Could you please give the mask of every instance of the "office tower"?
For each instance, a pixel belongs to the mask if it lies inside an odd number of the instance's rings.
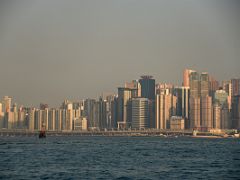
[[[190,87],[190,101],[189,99],[190,105],[190,112],[189,116],[190,120],[190,128],[193,129],[199,129],[201,127],[200,110],[200,78],[198,73],[196,72],[191,72],[189,77],[190,83],[189,81]]]
[[[92,99],[87,99],[83,101],[84,110],[83,111],[83,116],[87,117],[88,122],[88,126],[91,130],[92,127],[94,127],[94,114],[93,110],[96,102],[96,100]]]
[[[219,90],[219,82],[216,80],[211,76],[209,78],[209,94],[212,98],[214,95],[215,91]]]
[[[133,80],[133,81],[129,83],[127,81],[125,84],[125,88],[128,88],[132,90],[132,98],[137,97],[141,97],[141,84],[137,81],[139,80]]]
[[[232,128],[236,129],[240,129],[240,95],[235,95],[237,96],[233,96],[232,103]]]
[[[201,129],[207,131],[213,128],[212,115],[212,97],[208,96],[202,96],[201,99],[201,106],[200,104],[201,110]]]
[[[114,117],[113,113],[112,108],[114,108],[112,105],[112,104],[115,100],[115,95],[109,95],[105,97],[106,101],[106,121],[107,125],[106,125],[108,129],[111,129],[117,126],[114,125]]]
[[[10,112],[11,110],[11,106],[12,98],[8,96],[4,96],[3,98],[2,105],[4,107],[2,107],[4,114],[6,112]]]
[[[229,101],[230,97],[226,91],[222,90],[217,90],[214,94],[214,101],[213,99],[214,107],[216,108],[220,108],[219,117],[220,115],[220,128],[222,129],[226,129],[231,128],[230,125],[231,125],[230,110],[230,103]],[[214,113],[213,116],[215,122],[216,120],[215,114]],[[217,128],[219,127],[215,127],[213,128]]]
[[[156,128],[159,129],[168,129],[170,125],[170,121],[169,123],[171,117],[176,115],[176,109],[177,97],[172,95],[173,94],[157,94],[156,97],[155,105],[156,111],[155,109],[156,115],[156,119],[155,124],[156,122]]]
[[[133,98],[132,101],[132,128],[135,129],[143,129],[148,127],[149,111],[149,105],[148,101],[150,101],[146,98]]]
[[[185,87],[189,87],[190,85],[190,81],[189,78],[191,77],[189,77],[192,72],[196,72],[194,70],[186,69],[185,69],[183,73],[183,86]]]
[[[35,114],[35,110],[36,112],[35,108],[31,108],[28,115],[29,119],[28,117],[28,130],[33,131],[34,131],[35,127],[34,129]]]
[[[174,87],[174,85],[173,84],[163,83],[158,83],[160,84],[156,84],[156,94],[168,94],[173,93]]]
[[[232,128],[231,115],[230,111],[229,111],[228,107],[224,106],[222,107],[221,108],[221,129],[230,129]]]
[[[155,128],[155,78],[154,80],[152,76],[141,76],[141,80],[140,78],[139,82],[141,86],[141,97],[150,99],[149,100],[149,117],[150,115],[148,124],[149,128]]]
[[[154,100],[155,98],[155,78],[154,80],[152,76],[141,76],[141,80],[140,78],[139,82],[141,86],[141,97],[146,98],[148,98],[150,100]]]
[[[217,129],[221,129],[221,107],[219,103],[215,103],[213,106],[213,128]]]
[[[43,129],[47,130],[48,128],[48,111],[50,110],[47,109],[43,109],[45,110],[39,110],[39,114],[37,115],[39,115],[38,120],[38,130],[42,130]]]
[[[190,115],[189,113],[190,121],[190,128],[193,129],[200,129],[201,127],[200,111],[200,98],[198,97],[194,98],[196,97],[190,97]]]
[[[55,129],[56,114],[56,110],[55,109],[51,109],[49,110],[48,119],[48,130],[50,130],[54,131]]]
[[[102,99],[102,97],[100,97],[99,100],[99,127],[100,129],[104,129],[107,128],[107,101]]]
[[[201,74],[200,77],[200,96],[203,97],[209,96],[209,77],[208,73],[205,72]]]
[[[181,86],[183,87],[178,87],[174,88],[174,94],[177,98],[177,104],[176,111],[176,115],[179,116],[183,117],[185,121],[184,124],[185,124],[185,128],[188,129],[190,128],[189,115],[189,107],[190,89],[191,88],[187,87]]]
[[[127,88],[120,88],[122,87],[118,88],[118,128],[122,129],[130,127],[131,119],[131,101],[130,103],[132,96],[131,92],[132,93],[131,89]]]
[[[72,103],[69,102],[67,105],[66,112],[66,128],[65,126],[66,130],[72,130],[73,126],[73,122],[72,124],[73,120],[73,108]]]
[[[232,96],[235,96],[240,95],[240,79],[234,78],[236,79],[231,79],[232,90],[232,94],[231,92]]]
[[[117,128],[118,126],[118,98],[116,97],[114,97],[113,101],[111,103],[111,117],[112,123],[111,121],[112,125],[112,128]]]
[[[12,129],[14,129],[18,128],[18,112],[17,105],[15,102],[12,107],[12,110],[11,111],[13,115],[12,122]]]
[[[196,98],[200,97],[200,78],[198,73],[196,72],[192,72],[189,77],[190,81],[190,94],[191,98]]]
[[[22,106],[20,106],[18,110],[18,122],[17,124],[18,128],[23,129],[25,129],[29,127],[29,118],[28,116],[31,109],[29,108],[25,108]]]
[[[4,112],[2,110],[2,103],[0,103],[0,129],[3,128],[4,128]]]
[[[62,110],[60,109],[56,109],[55,112],[55,130],[57,131],[61,131],[62,129]]]
[[[185,129],[185,125],[184,124],[185,120],[180,116],[172,116],[170,119],[170,129],[173,130],[184,130]]]
[[[232,85],[231,81],[223,81],[222,84],[222,89],[227,92],[230,97],[232,96]]]

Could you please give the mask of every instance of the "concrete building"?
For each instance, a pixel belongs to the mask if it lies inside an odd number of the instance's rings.
[[[235,96],[240,95],[240,79],[236,78],[235,79],[231,79],[232,91],[231,95],[232,93],[232,96]]]
[[[232,103],[232,128],[235,129],[240,129],[240,95],[236,95],[238,96],[233,96]]]
[[[189,100],[190,96],[190,89],[191,88],[182,86],[183,87],[178,87],[174,88],[174,94],[177,98],[177,104],[176,111],[176,115],[184,118],[185,122],[184,121],[185,127],[185,129],[189,129],[190,128],[189,113],[190,104]]]
[[[148,128],[149,110],[149,103],[147,98],[133,98],[132,101],[132,128],[135,129],[141,129]]]
[[[189,78],[191,77],[189,77],[192,72],[196,72],[194,70],[186,69],[185,69],[183,73],[183,86],[185,87],[189,87],[190,85],[190,81]]]
[[[185,122],[184,118],[183,118],[179,116],[172,116],[170,119],[170,129],[173,130],[184,130],[185,128],[184,122]]]
[[[216,129],[221,129],[221,107],[219,103],[215,103],[213,107],[213,128]]]
[[[200,108],[201,110],[200,105],[200,99],[199,97],[195,98],[196,97],[190,97],[190,116],[189,114],[190,120],[190,129],[200,129],[201,127]]]
[[[173,94],[157,94],[156,97],[155,105],[156,111],[155,109],[156,115],[156,119],[155,124],[156,122],[156,128],[159,129],[169,129],[170,123],[170,119],[171,117],[176,115],[176,111],[177,97],[172,95]]]
[[[213,128],[212,113],[212,97],[208,96],[202,96],[201,99],[201,129],[204,131],[208,131]]]
[[[141,85],[138,80],[134,80],[131,82],[126,82],[125,84],[125,88],[128,88],[132,90],[132,98],[141,97]]]
[[[87,123],[88,125],[86,117],[79,117],[81,118],[76,119],[78,118],[74,119],[73,124],[74,122],[74,126],[73,130],[76,131],[84,131],[88,130],[88,128]]]
[[[118,104],[117,102],[118,108],[118,128],[122,129],[127,128],[131,126],[131,103],[132,93],[131,89],[127,88],[118,88]]]
[[[139,82],[141,86],[141,97],[146,98],[148,98],[150,100],[154,100],[155,98],[155,78],[154,80],[152,76],[141,76],[141,80],[140,78]]]
[[[28,126],[28,130],[33,131],[35,130],[34,126],[35,116],[35,112],[36,112],[35,108],[31,108],[28,115],[29,119]]]

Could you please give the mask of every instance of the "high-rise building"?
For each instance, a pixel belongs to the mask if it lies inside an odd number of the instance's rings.
[[[200,109],[200,98],[198,97],[190,97],[190,116],[189,114],[190,120],[190,128],[193,129],[200,129],[201,127],[200,111],[201,107]]]
[[[208,96],[202,96],[201,99],[201,127],[202,130],[207,131],[213,128],[212,115],[212,97]]]
[[[155,78],[154,80],[152,76],[141,76],[141,79],[139,80],[141,87],[141,97],[146,98],[148,98],[150,100],[154,100],[155,98]]]
[[[133,98],[132,101],[132,128],[135,129],[143,129],[148,127],[149,111],[149,105],[148,101],[150,101],[146,98]]]
[[[51,109],[49,110],[48,119],[48,130],[50,130],[54,131],[55,129],[56,114],[56,110],[55,109]]]
[[[3,128],[4,128],[4,112],[2,110],[2,103],[0,103],[0,129]]]
[[[235,95],[237,96],[233,96],[232,103],[232,128],[236,129],[240,129],[240,95]]]
[[[118,121],[118,128],[122,129],[130,127],[131,119],[131,103],[132,93],[131,89],[127,88],[118,88]]]
[[[232,94],[231,92],[232,96],[235,96],[240,95],[240,79],[234,78],[236,79],[231,79],[232,90]]]
[[[132,90],[132,98],[139,97],[141,97],[141,84],[137,81],[139,80],[133,80],[133,81],[129,83],[130,82],[126,82],[125,84],[125,88],[128,88]]]
[[[230,97],[226,91],[224,90],[218,90],[214,93],[214,97],[213,104],[214,102],[213,116],[214,128],[218,128],[225,129],[231,128],[230,108],[230,100],[229,102]],[[219,115],[220,122],[220,126],[219,127],[218,123],[215,123],[216,119]]]
[[[219,90],[219,82],[211,76],[209,78],[209,94],[212,98],[214,95],[215,91]]]
[[[171,117],[176,115],[176,111],[177,97],[172,95],[173,94],[157,94],[156,97],[155,105],[156,111],[155,109],[156,115],[155,114],[156,122],[155,120],[156,126],[156,128],[159,129],[169,129],[170,123],[170,119]]]
[[[189,87],[190,85],[190,81],[189,78],[191,77],[189,77],[192,72],[196,72],[194,70],[186,69],[185,69],[183,73],[183,86],[185,87]]]
[[[180,116],[172,116],[170,119],[170,129],[173,130],[184,130],[185,128],[184,122],[185,120]]]
[[[200,96],[200,78],[198,73],[196,72],[192,72],[189,77],[190,81],[190,96],[193,98],[199,98]]]
[[[3,107],[2,107],[4,114],[6,112],[10,112],[11,110],[11,108],[12,104],[11,106],[12,98],[8,96],[4,96],[3,99],[2,103]]]
[[[221,107],[219,103],[215,103],[213,107],[213,128],[216,129],[221,129]]]
[[[190,89],[191,88],[187,87],[181,86],[183,87],[178,87],[174,88],[174,94],[177,98],[177,104],[176,111],[176,115],[179,116],[183,117],[185,121],[184,124],[185,124],[185,128],[188,129],[190,128],[189,115],[189,107]]]
[[[222,84],[222,89],[227,92],[230,97],[232,96],[232,85],[231,81],[223,81]]]
[[[36,112],[35,108],[31,108],[28,115],[29,119],[27,120],[29,121],[28,124],[28,128],[30,131],[34,131],[34,127],[35,115],[35,110]]]
[[[209,77],[208,73],[204,72],[200,75],[200,96],[203,97],[209,96]]]

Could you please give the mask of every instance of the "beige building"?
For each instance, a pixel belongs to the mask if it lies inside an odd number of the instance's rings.
[[[170,125],[170,117],[176,115],[176,109],[177,97],[172,95],[173,94],[157,94],[156,97],[155,107],[155,111],[156,117],[155,115],[156,121],[156,128],[159,129],[168,129]]]
[[[201,126],[202,130],[207,131],[213,128],[212,113],[212,97],[208,96],[202,96],[201,99]]]
[[[185,122],[184,118],[183,118],[179,116],[172,116],[170,119],[170,129],[173,130],[184,130],[185,127],[184,120]]]
[[[192,72],[196,72],[194,70],[186,69],[185,69],[183,73],[183,86],[185,87],[189,87],[190,85],[189,77]]]
[[[201,124],[200,111],[200,99],[199,97],[195,98],[194,97],[190,97],[190,129],[197,129],[201,128]]]

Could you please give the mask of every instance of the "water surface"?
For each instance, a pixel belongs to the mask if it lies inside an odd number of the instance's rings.
[[[86,137],[76,136],[63,137],[48,137],[45,139],[39,139],[36,137],[0,137],[0,178],[3,179],[238,179],[240,176],[240,139],[218,139],[196,138],[188,138],[184,137],[176,138],[144,137]]]

